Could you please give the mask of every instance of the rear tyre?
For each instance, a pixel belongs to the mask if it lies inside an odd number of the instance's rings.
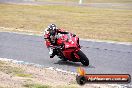
[[[83,65],[88,66],[89,65],[89,61],[86,55],[85,55],[80,49],[77,53],[80,58],[80,61]]]

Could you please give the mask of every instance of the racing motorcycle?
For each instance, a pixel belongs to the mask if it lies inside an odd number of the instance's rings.
[[[53,51],[55,54],[56,55],[62,60],[65,61],[69,60],[70,61],[77,62],[81,62],[83,65],[88,66],[89,64],[89,60],[85,54],[81,51],[81,48],[79,42],[79,37],[74,34],[70,33],[70,36],[68,36],[65,34],[60,34],[57,40],[57,45],[59,46],[52,46],[54,51]]]

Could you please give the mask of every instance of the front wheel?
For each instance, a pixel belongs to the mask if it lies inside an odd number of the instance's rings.
[[[85,55],[80,49],[77,53],[80,58],[80,61],[83,65],[88,66],[89,65],[89,61],[86,55]]]

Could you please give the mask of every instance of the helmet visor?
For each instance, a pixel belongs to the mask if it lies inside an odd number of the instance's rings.
[[[56,30],[55,32],[55,30],[51,30],[49,31],[50,35],[55,35]]]

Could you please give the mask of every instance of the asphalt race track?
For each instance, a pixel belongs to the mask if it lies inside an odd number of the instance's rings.
[[[26,62],[39,64],[44,66],[45,67],[52,67],[57,68],[68,71],[75,72],[76,72],[78,67],[81,66],[82,66],[82,64],[78,62],[79,63],[68,62],[70,61],[64,62],[59,59],[60,58],[55,57],[52,59],[50,59],[48,54],[48,50],[45,45],[44,42],[43,36],[27,35],[14,33],[4,32],[0,32],[0,58],[5,58],[12,59],[20,61],[24,61]],[[130,74],[132,77],[132,45],[112,43],[100,42],[87,41],[81,40],[80,43],[82,47],[82,50],[90,60],[90,65],[87,67],[83,66],[89,75],[90,74]],[[128,4],[124,4],[116,3],[118,4],[108,3],[96,3],[92,4],[83,4],[82,6],[94,7],[99,8],[119,9],[132,9],[132,4],[126,3]],[[64,4],[66,3],[60,3],[36,2],[25,0],[0,0],[0,3],[18,4],[22,4],[41,5],[66,5]],[[70,4],[65,4],[71,6],[77,5],[79,4],[73,3]],[[120,8],[121,6],[124,7],[124,5],[128,7],[129,8]],[[132,84],[131,87],[128,88],[132,88]]]
[[[59,58],[55,57],[53,59],[49,58],[48,51],[48,50],[45,45],[44,42],[43,36],[27,35],[14,33],[4,32],[0,32],[0,58],[5,58],[12,59],[16,60],[21,61],[43,65],[45,67],[52,67],[64,70],[66,71],[77,72],[77,68],[80,66],[81,66],[85,69],[87,73],[92,74],[128,74],[132,75],[132,45],[128,45],[112,43],[101,42],[83,41],[81,39],[80,43],[82,47],[82,51],[86,54],[90,61],[90,65],[87,67],[83,66],[80,62],[75,62],[77,63],[66,61],[68,62],[61,61]],[[127,84],[126,86],[132,86]],[[124,85],[124,84],[122,85],[123,87]]]
[[[77,68],[78,67],[83,64],[79,63],[65,62],[61,61],[60,59],[56,57],[52,59],[50,57],[49,59],[48,50],[44,44],[44,40],[42,36],[28,35],[12,33],[4,32],[0,32],[0,57],[2,58],[6,58],[20,60],[33,63],[44,65],[46,67],[53,67],[71,71],[74,72],[76,72]],[[86,67],[84,67],[87,71],[89,73],[125,73],[123,74],[127,73],[132,75],[132,45],[127,45],[110,43],[100,42],[84,41],[80,41],[80,43],[82,47],[82,51],[86,54],[90,61],[90,66]]]

